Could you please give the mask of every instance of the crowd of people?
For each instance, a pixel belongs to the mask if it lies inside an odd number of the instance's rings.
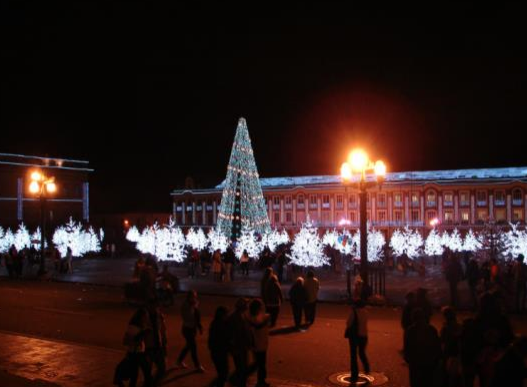
[[[25,272],[32,270],[34,265],[38,265],[41,261],[41,251],[36,249],[35,246],[28,247],[18,250],[15,245],[12,245],[6,252],[0,255],[0,263],[5,266],[9,278],[13,279],[22,277]],[[73,269],[72,259],[73,261],[72,249],[68,247],[66,256],[62,258],[57,248],[49,248],[45,250],[49,255],[53,263],[55,274],[72,273]]]

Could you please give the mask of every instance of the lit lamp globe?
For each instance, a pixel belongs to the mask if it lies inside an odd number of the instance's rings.
[[[29,189],[31,193],[35,194],[39,192],[40,190],[40,186],[38,182],[36,181],[32,181],[29,186]]]
[[[346,181],[352,180],[351,179],[352,175],[352,171],[350,166],[349,163],[346,162],[342,164],[341,169],[341,178]]]
[[[348,162],[353,170],[357,172],[362,172],[367,168],[368,164],[368,156],[366,152],[360,149],[356,149],[351,152],[348,159]]]
[[[46,184],[46,188],[48,193],[55,193],[57,189],[57,187],[55,183],[53,182],[49,182],[51,183]]]
[[[384,178],[386,174],[386,165],[381,161],[377,161],[375,164],[374,169],[375,175],[379,178]]]
[[[42,180],[42,174],[40,172],[36,171],[35,171],[31,173],[31,180],[37,182],[41,180]]]

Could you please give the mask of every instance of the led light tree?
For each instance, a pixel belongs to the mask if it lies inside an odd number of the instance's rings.
[[[251,143],[245,119],[241,117],[239,120],[225,180],[221,202],[218,213],[217,226],[222,232],[233,240],[237,240],[241,236],[244,229],[252,230],[261,235],[271,231],[264,199],[259,181],[259,177],[254,157]]]
[[[216,228],[211,228],[208,234],[209,247],[209,251],[213,254],[216,250],[220,250],[221,253],[224,253],[227,249],[229,245],[229,241],[227,237],[220,231]]]
[[[331,248],[338,249],[339,244],[340,246],[339,239],[339,235],[337,231],[335,230],[327,230],[322,239],[322,244]]]
[[[84,235],[86,235],[87,241],[85,242],[89,252],[100,252],[101,250],[101,244],[99,238],[99,236],[95,231],[91,225],[88,230],[88,232],[84,232]]]
[[[291,249],[291,253],[288,256],[293,264],[305,267],[318,267],[329,264],[329,258],[324,254],[322,241],[320,239],[316,228],[311,223],[304,223],[299,232],[295,235]]]
[[[383,248],[386,243],[384,236],[380,231],[370,228],[368,232],[367,258],[369,262],[373,262],[380,261],[383,255]],[[353,237],[353,241],[355,250],[358,258],[360,258],[360,251],[361,253],[360,244],[360,229]]]
[[[520,230],[517,224],[510,223],[510,230],[504,233],[502,236],[504,248],[503,255],[506,257],[517,258],[521,254],[525,257],[527,257],[527,232],[524,230]]]
[[[156,235],[159,230],[159,227],[157,223],[155,223],[150,227],[145,227],[141,233],[138,241],[136,245],[137,250],[138,250],[144,254],[148,254],[155,255],[156,253]]]
[[[243,229],[241,235],[238,239],[236,243],[235,256],[240,259],[245,249],[250,257],[251,258],[257,259],[262,249],[261,244],[258,242],[257,237],[254,231],[246,229]]]
[[[449,247],[451,251],[456,252],[464,251],[463,250],[463,242],[460,234],[456,227],[450,235],[448,247]]]
[[[10,246],[8,245],[8,241],[6,238],[6,232],[0,225],[0,254],[6,253],[8,250]]]
[[[166,260],[170,261],[183,262],[186,257],[185,246],[187,242],[185,237],[180,228],[176,226],[175,222],[171,218],[168,225],[158,230],[156,234],[155,244],[156,244],[155,254],[159,260]]]
[[[446,230],[442,232],[441,239],[441,243],[443,247],[449,247],[450,245],[450,236]]]
[[[425,249],[424,251],[426,255],[431,256],[437,256],[442,255],[444,250],[441,237],[434,227],[430,232],[428,236],[425,241]]]
[[[42,240],[41,235],[41,231],[39,226],[38,226],[34,233],[31,234],[31,244],[35,249],[40,250],[41,240]],[[47,241],[45,241],[45,242],[45,246],[47,249],[48,245]]]
[[[130,241],[130,242],[137,243],[139,240],[141,236],[136,226],[131,226],[126,235],[126,239]]]
[[[289,235],[285,229],[284,229],[279,233],[278,238],[278,245],[285,245],[289,243],[290,242],[290,238]]]
[[[262,244],[262,250],[267,247],[271,252],[275,252],[278,246],[289,243],[289,237],[286,231],[282,229],[282,232],[279,232],[275,229],[270,232],[262,235],[261,246]]]
[[[75,222],[70,218],[69,222],[63,226],[59,226],[55,231],[52,239],[59,252],[62,257],[66,257],[68,247],[71,249],[73,257],[80,257],[90,251],[90,238],[87,238],[85,234],[86,232],[82,229],[81,225]]]
[[[392,249],[394,256],[398,257],[404,254],[406,254],[408,258],[413,259],[417,258],[421,254],[421,250],[423,245],[423,240],[421,234],[415,230],[411,230],[408,226],[403,229],[403,231],[397,230],[393,233],[390,242],[390,246]]]
[[[11,248],[14,243],[15,237],[13,233],[9,227],[5,232],[4,234],[3,241],[2,246],[3,244],[3,252],[7,252]]]
[[[187,245],[196,250],[199,251],[205,250],[207,246],[208,241],[206,236],[201,228],[198,228],[196,232],[192,227],[188,232],[186,238]]]
[[[31,246],[31,238],[29,233],[26,227],[23,223],[21,223],[18,228],[14,236],[14,242],[13,242],[17,251],[20,251]]]
[[[395,257],[399,257],[403,255],[405,253],[406,249],[406,239],[403,233],[398,229],[393,232],[393,233],[390,239],[390,244],[389,244],[393,254]]]
[[[465,251],[469,251],[474,253],[481,249],[482,246],[480,241],[477,238],[472,229],[469,229],[469,230],[464,239],[463,246],[463,250]]]
[[[504,252],[506,248],[505,243],[506,240],[503,235],[504,233],[502,229],[496,223],[492,221],[488,221],[478,235],[478,240],[481,244],[481,251],[483,255],[486,259],[498,259]]]

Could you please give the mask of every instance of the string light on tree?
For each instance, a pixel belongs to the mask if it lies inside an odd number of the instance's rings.
[[[126,239],[130,241],[130,242],[137,243],[139,240],[141,236],[136,226],[135,225],[131,227],[130,227],[126,235]]]
[[[442,239],[438,232],[437,232],[435,228],[430,231],[428,236],[425,241],[425,254],[429,256],[438,256],[443,254],[444,249],[442,243]]]
[[[304,223],[299,231],[295,236],[293,240],[293,244],[291,248],[291,252],[288,256],[293,264],[305,267],[319,267],[329,264],[329,258],[324,254],[322,241],[321,241],[316,228],[310,223]]]
[[[196,232],[192,227],[188,232],[186,237],[187,245],[196,250],[201,251],[206,249],[208,243],[207,238],[201,228],[198,228]]]
[[[257,237],[254,231],[246,229],[243,229],[241,234],[236,243],[236,247],[235,252],[237,258],[240,259],[244,251],[248,251],[247,252],[250,258],[257,259],[262,249],[262,245],[258,242]]]
[[[209,249],[210,252],[213,253],[218,249],[222,253],[226,252],[229,245],[229,240],[219,229],[215,228],[211,228],[208,233]]]
[[[466,251],[474,252],[474,253],[481,249],[482,246],[480,241],[477,238],[472,229],[469,229],[469,230],[464,239],[463,246],[463,250]]]

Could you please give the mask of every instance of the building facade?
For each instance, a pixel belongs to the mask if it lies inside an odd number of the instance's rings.
[[[452,170],[388,173],[382,184],[368,190],[367,213],[369,223],[389,236],[393,230],[407,225],[425,231],[432,227],[430,221],[437,218],[440,229],[464,229],[481,227],[488,221],[505,224],[512,222],[524,223],[527,210],[527,167]],[[308,177],[260,178],[271,226],[296,231],[308,218],[321,229],[344,228],[359,229],[359,199],[357,183],[344,184],[339,176],[306,176]],[[224,183],[210,189],[178,190],[172,191],[173,203],[172,212],[177,224],[183,227],[210,227],[215,225]]]
[[[0,153],[0,225],[4,227],[16,227],[19,223],[23,222],[31,228],[37,227],[40,223],[40,199],[29,192],[30,174],[37,169],[48,177],[54,177],[57,187],[57,191],[46,198],[46,218],[49,226],[54,227],[67,221],[70,216],[79,221],[89,221],[90,214],[89,203],[89,185],[88,178],[93,169],[88,167],[89,161],[23,155],[6,153]]]

